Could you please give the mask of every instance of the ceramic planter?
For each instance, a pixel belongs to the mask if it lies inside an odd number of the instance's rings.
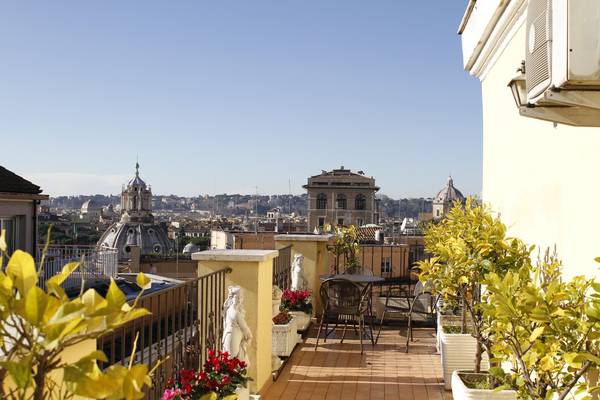
[[[277,356],[286,357],[290,356],[297,342],[296,324],[293,318],[287,325],[273,325],[272,330],[272,353]]]
[[[238,388],[236,391],[238,398],[237,400],[249,400],[250,398],[249,388],[247,387],[243,388],[242,386],[242,388]]]
[[[477,349],[477,342],[475,338],[469,334],[451,334],[445,333],[442,328],[438,333],[440,341],[440,346],[442,361],[442,365],[445,384],[446,389],[451,389],[452,373],[458,370],[469,370],[471,371],[475,369],[475,361]],[[482,354],[481,370],[485,371],[489,369],[487,353]]]
[[[454,400],[516,400],[516,392],[512,390],[507,390],[497,391],[481,389],[472,389],[467,387],[460,376],[461,372],[455,370],[452,374],[452,394]]]
[[[301,311],[289,311],[289,314],[293,316],[296,324],[296,327],[297,331],[305,331],[308,327],[310,325],[311,319],[311,315]]]

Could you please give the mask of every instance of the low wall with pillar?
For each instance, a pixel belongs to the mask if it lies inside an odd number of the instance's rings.
[[[279,249],[291,245],[292,247],[292,260],[295,253],[301,253],[304,257],[303,268],[306,281],[307,279],[308,289],[311,291],[313,299],[313,314],[320,312],[321,308],[319,296],[319,290],[321,282],[320,276],[329,273],[328,266],[328,255],[327,246],[332,236],[327,235],[293,234],[275,235],[276,248]]]
[[[198,272],[199,276],[228,267],[233,271],[226,276],[226,286],[237,285],[242,288],[244,297],[244,307],[246,311],[246,321],[253,335],[252,341],[248,350],[248,357],[250,362],[249,375],[253,380],[250,384],[250,391],[259,392],[271,378],[272,330],[272,286],[273,260],[278,254],[278,250],[209,250],[192,254],[192,259],[198,261]]]

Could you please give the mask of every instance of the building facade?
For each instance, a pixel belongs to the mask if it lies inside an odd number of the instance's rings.
[[[480,80],[482,89],[483,121],[483,176],[482,199],[501,215],[509,233],[539,247],[542,252],[547,248],[556,248],[567,278],[576,275],[598,276],[598,264],[593,259],[599,256],[598,231],[600,224],[600,213],[594,212],[593,201],[600,198],[598,179],[600,175],[600,129],[592,127],[577,127],[524,117],[516,105],[515,98],[508,85],[515,77],[517,70],[530,53],[527,18],[528,0],[491,0],[487,1],[471,1],[459,30],[462,41],[464,66],[466,71]],[[589,13],[589,21],[599,26],[600,21],[597,13]],[[575,6],[597,6],[597,2],[568,2]],[[583,199],[591,203],[584,214],[579,213]],[[581,37],[570,43],[571,49],[578,49],[581,44]],[[572,24],[582,24],[583,20],[572,20]]]
[[[380,188],[376,186],[374,177],[368,177],[361,171],[355,173],[343,167],[329,171],[324,171],[320,174],[308,178],[308,183],[303,186],[308,192],[308,227],[310,231],[321,228],[326,224],[347,226],[352,225],[360,226],[379,223],[379,202],[376,197],[376,193]]]
[[[0,166],[0,231],[5,231],[5,238],[7,245],[8,254],[12,254],[15,250],[19,249],[30,253],[36,256],[36,246],[38,242],[37,231],[37,214],[38,206],[41,200],[47,200],[48,196],[43,194],[40,187],[8,170]]]
[[[99,247],[117,248],[120,262],[128,261],[132,255],[132,247],[139,247],[141,256],[152,255],[165,256],[173,251],[173,247],[164,229],[160,226],[154,223],[154,217],[152,213],[152,193],[150,187],[139,177],[139,164],[136,163],[136,170],[135,177],[123,188],[121,196],[121,217],[119,221],[111,225],[104,233],[98,243]]]

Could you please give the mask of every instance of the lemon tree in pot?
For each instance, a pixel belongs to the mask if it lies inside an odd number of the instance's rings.
[[[494,371],[514,388],[521,399],[556,399],[579,398],[586,399],[599,388],[589,388],[585,378],[587,374],[596,371],[600,362],[600,284],[579,275],[566,283],[561,277],[560,264],[556,257],[546,255],[543,260],[534,265],[523,266],[519,271],[510,272],[503,276],[493,273],[489,276],[487,289],[488,301],[484,311],[489,317],[491,331],[495,338],[493,349],[495,354],[510,361],[512,369],[505,377],[502,370]]]
[[[458,327],[444,327],[439,331],[443,370],[446,387],[450,387],[452,372],[456,370],[466,370],[478,373],[487,369],[489,356],[492,346],[491,332],[487,327],[488,320],[483,315],[482,285],[487,274],[494,273],[501,277],[511,270],[516,270],[529,263],[531,249],[518,239],[506,237],[506,228],[499,219],[492,214],[488,207],[478,204],[470,197],[464,206],[457,202],[443,220],[428,227],[425,236],[426,249],[434,257],[419,263],[421,281],[427,282],[435,293],[441,295],[443,301],[460,305],[461,319]]]

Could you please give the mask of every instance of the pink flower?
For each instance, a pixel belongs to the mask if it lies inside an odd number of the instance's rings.
[[[171,400],[175,399],[175,397],[181,394],[181,393],[180,389],[166,389],[162,396],[160,400]]]

